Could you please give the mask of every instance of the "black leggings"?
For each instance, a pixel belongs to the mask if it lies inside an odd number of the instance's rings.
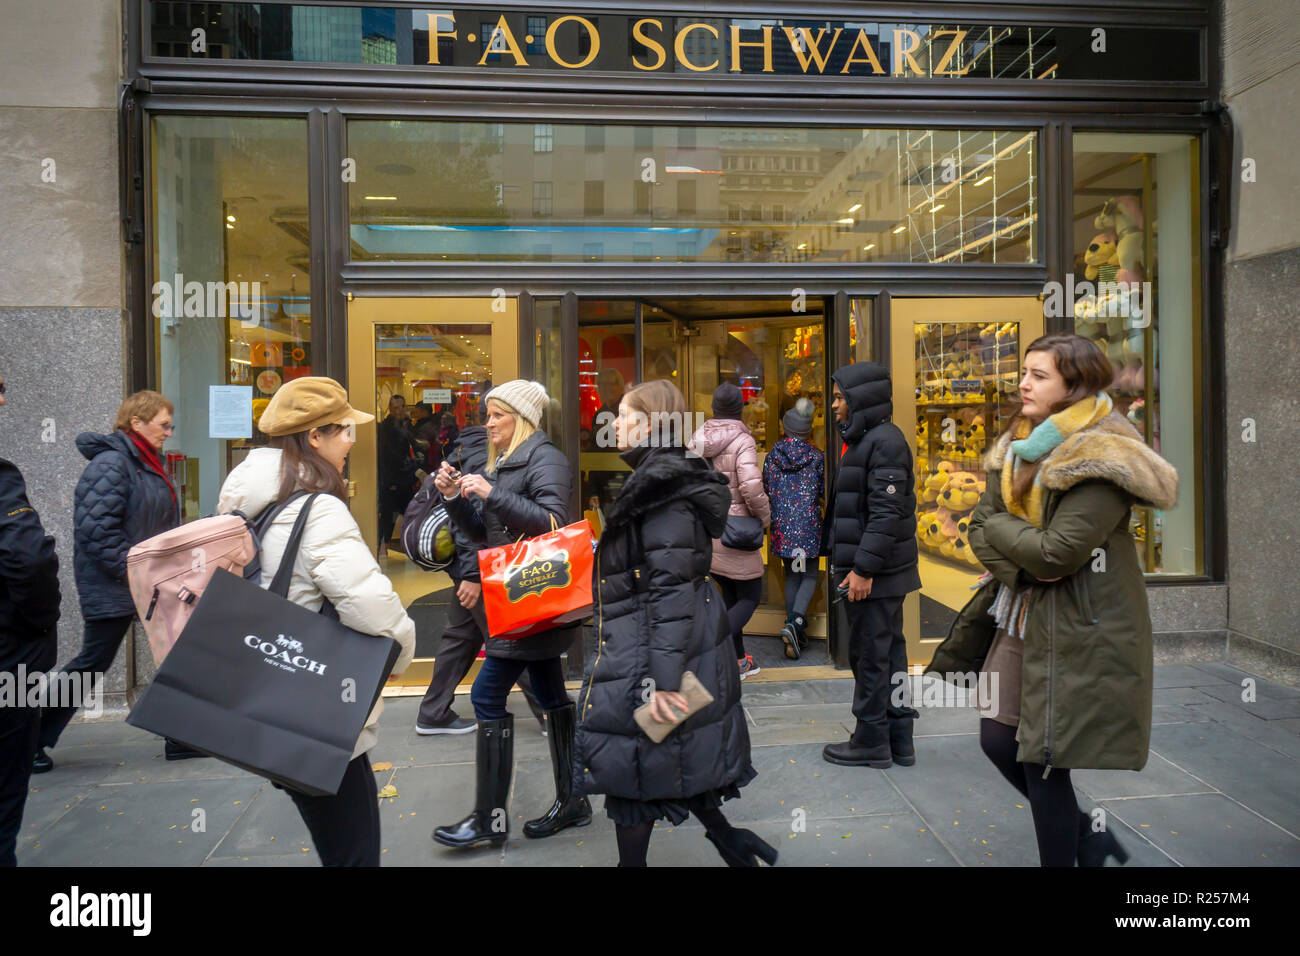
[[[646,867],[649,843],[653,827],[653,820],[633,825],[615,824],[616,838],[619,855],[619,868]],[[730,830],[731,826],[719,809],[711,805],[707,798],[701,795],[684,800],[690,811],[705,827],[708,832],[721,834]]]
[[[762,578],[738,580],[714,574],[714,579],[718,582],[727,611],[729,625],[736,651],[737,659],[745,658],[743,631],[757,607],[761,596]]]
[[[1073,867],[1076,862],[1079,834],[1088,824],[1088,816],[1080,811],[1068,769],[1053,768],[1044,780],[1044,765],[1017,762],[1016,729],[988,718],[980,718],[980,746],[997,769],[1030,803],[1040,857],[1040,865],[1044,867]]]

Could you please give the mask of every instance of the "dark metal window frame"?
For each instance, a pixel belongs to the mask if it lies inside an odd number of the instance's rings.
[[[1227,242],[1232,143],[1225,112],[1216,102],[1220,84],[1217,58],[1202,64],[1207,81],[1166,90],[1149,83],[998,82],[996,90],[959,84],[900,83],[885,94],[850,102],[819,86],[815,113],[800,98],[811,92],[723,76],[718,84],[693,82],[689,101],[665,84],[648,97],[597,74],[583,74],[585,94],[575,94],[540,72],[529,75],[530,101],[522,104],[507,87],[489,91],[480,72],[474,89],[461,88],[465,74],[402,76],[318,66],[256,67],[226,63],[169,64],[140,55],[147,39],[142,0],[127,0],[127,41],[131,80],[120,102],[123,223],[127,254],[127,304],[131,319],[130,369],[135,389],[157,382],[147,289],[152,286],[152,241],[150,117],[160,114],[207,114],[305,118],[308,140],[313,355],[323,356],[318,372],[346,378],[346,302],[351,295],[487,295],[498,286],[521,298],[521,336],[529,334],[525,296],[564,296],[566,315],[576,316],[576,297],[703,296],[748,297],[786,295],[794,287],[834,300],[833,359],[848,359],[848,299],[872,297],[877,356],[888,356],[890,296],[1039,295],[1048,280],[1062,281],[1070,260],[1062,226],[1070,217],[1073,130],[1185,133],[1199,137],[1201,226],[1201,444],[1204,454],[1200,480],[1205,574],[1150,578],[1150,585],[1224,581],[1226,569],[1224,490],[1226,455],[1223,353],[1223,251]],[[400,117],[412,119],[695,125],[789,125],[1031,129],[1039,131],[1038,263],[1028,264],[669,263],[408,263],[348,261],[348,194],[337,172],[346,153],[347,120]],[[1093,0],[1099,22],[1198,25],[1203,31],[1202,53],[1217,48],[1220,30],[1207,2],[1147,2],[1139,10],[1111,0]],[[870,10],[827,3],[818,13],[901,20],[984,19],[1013,16],[1006,5],[913,4],[873,6]],[[1013,11],[1018,23],[1077,23],[1077,10],[1053,0]],[[709,8],[712,15],[788,13],[770,2]],[[660,12],[654,5],[608,0],[599,10]],[[595,10],[593,3],[572,2],[565,9]],[[546,4],[509,3],[509,7],[554,9]],[[1048,319],[1047,329],[1065,329],[1069,321]]]

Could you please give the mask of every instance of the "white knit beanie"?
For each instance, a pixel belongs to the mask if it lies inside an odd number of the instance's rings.
[[[485,403],[490,400],[496,400],[510,407],[534,427],[538,427],[543,413],[549,405],[549,399],[545,387],[539,382],[520,379],[504,383],[491,389],[484,398]]]

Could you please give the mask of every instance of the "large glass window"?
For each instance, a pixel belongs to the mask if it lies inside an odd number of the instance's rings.
[[[357,182],[349,186],[352,248],[360,259],[556,260],[584,261],[595,244],[603,261],[638,261],[647,245],[656,261],[1011,263],[1039,262],[1036,133],[1032,131],[709,127],[662,127],[463,123],[420,121],[355,121],[348,126],[349,155],[357,161]],[[589,162],[592,143],[601,144],[602,160],[597,167]],[[370,195],[396,196],[395,202],[370,203]]]
[[[1074,137],[1073,219],[1069,232],[1074,260],[1062,305],[1071,310],[1076,331],[1096,341],[1108,355],[1117,375],[1111,393],[1117,405],[1152,447],[1177,468],[1180,479],[1178,505],[1172,510],[1134,509],[1132,528],[1147,573],[1194,574],[1203,571],[1202,529],[1199,521],[1200,347],[1200,227],[1198,201],[1199,163],[1196,138],[1178,134],[1081,133]]]
[[[175,432],[164,448],[174,469],[183,476],[183,513],[186,520],[214,512],[219,488],[229,469],[266,438],[254,426],[271,397],[285,381],[312,373],[307,152],[306,120],[204,116],[156,116],[152,124],[153,289],[151,298],[158,387],[175,405]]]

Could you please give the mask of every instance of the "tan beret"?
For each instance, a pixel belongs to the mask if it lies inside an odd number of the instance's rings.
[[[351,408],[345,388],[332,378],[321,376],[310,376],[291,380],[280,387],[270,400],[258,423],[259,430],[270,436],[282,436],[333,424],[348,424],[359,425],[374,421],[374,415]]]

